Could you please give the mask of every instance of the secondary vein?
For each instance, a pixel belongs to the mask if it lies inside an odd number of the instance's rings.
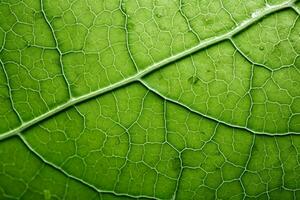
[[[136,199],[142,198],[147,199],[152,199],[154,198],[146,195],[136,195],[138,196],[131,195],[124,193],[118,193],[114,191],[106,190],[102,190],[98,188],[94,185],[89,183],[88,182],[73,175],[64,170],[63,168],[53,163],[48,161],[32,147],[22,135],[18,134],[19,137],[25,146],[31,153],[48,166],[69,178],[90,188],[99,193],[106,194],[112,194],[116,196],[117,197],[123,196],[124,197],[128,197]]]
[[[255,131],[247,127],[244,127],[239,125],[235,125],[221,120],[202,113],[180,102],[169,98],[151,87],[151,86],[146,83],[142,81],[139,82],[146,88],[166,101],[172,103],[181,107],[189,111],[190,112],[202,117],[223,125],[227,126],[228,127],[237,129],[249,132],[256,135],[261,135],[274,137],[275,136],[281,136],[296,135],[300,135],[300,133],[295,132],[283,133],[275,133],[261,132]]]

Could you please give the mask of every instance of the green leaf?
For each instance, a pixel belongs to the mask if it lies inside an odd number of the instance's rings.
[[[59,0],[0,0],[0,199],[296,199],[300,198],[300,21],[300,2],[296,0],[272,0],[240,1],[226,0],[215,1],[205,0],[74,0],[69,1]]]

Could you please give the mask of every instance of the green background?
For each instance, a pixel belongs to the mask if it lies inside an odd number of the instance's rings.
[[[220,199],[300,199],[300,2],[296,0],[237,0],[122,0],[0,0],[0,199]]]

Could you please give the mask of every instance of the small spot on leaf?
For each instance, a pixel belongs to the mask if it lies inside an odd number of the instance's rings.
[[[179,158],[176,158],[172,159],[171,163],[172,169],[176,171],[179,170],[180,170],[181,166],[181,163]]]
[[[196,76],[191,76],[188,80],[189,83],[194,85],[198,83],[197,82],[199,81],[199,78]]]
[[[166,11],[165,8],[158,8],[157,10],[156,8],[155,15],[158,19],[159,18],[164,17],[166,15]]]
[[[27,41],[27,45],[26,43],[27,48],[31,47],[32,45],[30,41]]]
[[[134,23],[130,22],[129,22],[127,26],[128,29],[134,29]]]
[[[161,18],[162,16],[162,14],[160,13],[156,13],[156,17]]]
[[[115,145],[119,145],[120,143],[120,138],[117,138],[115,141]]]
[[[44,196],[44,199],[47,200],[51,199],[51,194],[50,190],[45,189],[43,192]]]

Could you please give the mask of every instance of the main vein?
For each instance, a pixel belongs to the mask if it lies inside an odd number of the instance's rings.
[[[258,14],[253,17],[246,20],[241,23],[236,27],[230,31],[222,35],[204,40],[197,45],[193,47],[154,64],[143,70],[134,75],[122,80],[111,85],[81,96],[73,98],[61,105],[43,114],[36,118],[31,120],[24,123],[20,126],[7,132],[0,135],[0,140],[3,140],[7,138],[11,137],[48,118],[68,108],[77,104],[101,95],[139,80],[143,77],[157,70],[162,68],[167,65],[187,56],[192,54],[209,46],[216,44],[220,42],[231,38],[235,35],[244,30],[258,21],[264,17],[268,15],[276,12],[293,6],[293,3],[298,0],[289,1],[278,5],[272,6],[268,6],[261,10],[259,10]]]

